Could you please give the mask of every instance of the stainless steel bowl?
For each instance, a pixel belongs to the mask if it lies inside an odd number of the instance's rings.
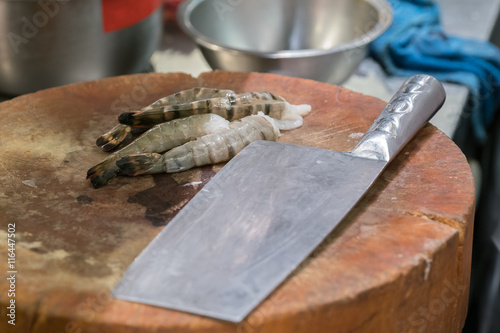
[[[148,66],[150,57],[159,44],[162,28],[162,15],[161,7],[142,20],[129,26],[108,32],[104,32],[101,1],[93,0],[0,0],[0,33],[3,37],[0,41],[0,94],[18,95],[50,87],[74,82],[97,79],[110,76],[140,72]]]
[[[386,0],[187,0],[178,9],[178,21],[181,27],[198,45],[208,63],[212,68],[233,71],[246,71],[269,72],[338,84],[343,82],[353,73],[367,53],[368,44],[386,30],[392,21],[392,9]]]

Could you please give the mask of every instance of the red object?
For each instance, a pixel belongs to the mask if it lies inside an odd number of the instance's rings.
[[[163,17],[164,23],[169,24],[176,24],[177,22],[176,16],[177,8],[182,2],[184,0],[163,0],[164,6],[164,13]]]
[[[102,10],[103,28],[104,32],[110,32],[128,27],[137,23],[149,16],[152,13],[161,5],[162,1],[160,0],[101,0]]]

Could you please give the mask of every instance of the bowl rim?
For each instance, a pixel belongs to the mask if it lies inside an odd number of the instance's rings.
[[[238,48],[230,47],[204,35],[193,26],[189,18],[192,11],[201,3],[208,0],[185,0],[179,6],[177,12],[177,21],[181,29],[200,46],[216,51],[223,51],[239,55],[253,55],[261,58],[276,59],[281,59],[318,56],[352,50],[358,48],[365,47],[387,30],[392,23],[393,19],[393,10],[391,4],[386,0],[359,0],[370,4],[376,9],[379,14],[379,19],[373,28],[366,32],[361,36],[346,43],[327,49],[310,49],[288,50],[280,50],[271,52],[263,51],[255,51]]]

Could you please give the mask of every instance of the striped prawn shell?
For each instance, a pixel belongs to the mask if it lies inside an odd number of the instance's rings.
[[[161,107],[164,117],[164,121],[185,117],[192,115],[206,113],[213,113],[221,116],[230,121],[240,119],[250,115],[254,115],[261,112],[274,118],[280,119],[282,114],[286,107],[287,102],[281,97],[268,92],[250,92],[246,93],[230,95],[222,97],[216,97],[179,104],[168,104]],[[145,118],[148,115],[144,114]]]
[[[259,115],[253,115],[233,122],[229,124],[229,128],[222,129],[214,133],[205,135],[172,149],[161,155],[156,153],[135,154],[126,156],[116,162],[117,166],[124,175],[132,175],[151,174],[163,172],[171,173],[184,171],[194,167],[228,161],[237,154],[245,147],[252,142],[259,140],[265,140],[276,141],[280,133],[273,120],[267,116]]]
[[[230,96],[231,95],[235,95],[235,92],[231,90],[199,87],[196,87],[191,89],[178,92],[160,99],[142,109],[141,112],[148,111],[154,111],[162,108],[168,105],[186,103],[209,98]],[[118,124],[110,130],[99,137],[96,141],[96,145],[100,147],[105,151],[109,151],[128,143],[132,138],[132,128],[127,124]],[[150,126],[146,126],[141,129],[135,127],[135,131],[139,133],[160,122],[153,121]]]
[[[230,128],[222,130],[216,133],[206,135],[188,143],[172,149],[164,154],[161,163],[163,163],[163,171],[169,173],[183,171],[198,166],[228,161],[249,144],[255,141],[260,140],[276,141],[279,135],[279,131],[270,120],[265,117],[257,115],[252,116],[230,123]]]

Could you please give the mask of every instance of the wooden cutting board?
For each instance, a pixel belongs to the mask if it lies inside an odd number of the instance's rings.
[[[270,74],[211,72],[196,78],[181,73],[124,76],[64,86],[22,96],[0,104],[0,265],[1,332],[352,332],[458,332],[463,325],[467,309],[474,203],[474,187],[470,170],[462,153],[442,132],[429,125],[409,144],[386,170],[366,196],[311,257],[274,293],[241,324],[233,324],[166,309],[114,299],[110,295],[110,290],[134,258],[222,166],[202,167],[182,173],[117,179],[95,191],[85,178],[87,170],[107,155],[94,145],[96,138],[113,126],[121,112],[146,105],[163,96],[196,86],[227,88],[238,92],[267,90],[282,96],[294,104],[311,103],[313,112],[305,118],[304,127],[284,133],[280,141],[343,151],[353,147],[386,104],[382,101],[334,85]],[[15,297],[8,297],[7,234],[15,223]],[[15,299],[15,326],[8,324],[8,304]]]

